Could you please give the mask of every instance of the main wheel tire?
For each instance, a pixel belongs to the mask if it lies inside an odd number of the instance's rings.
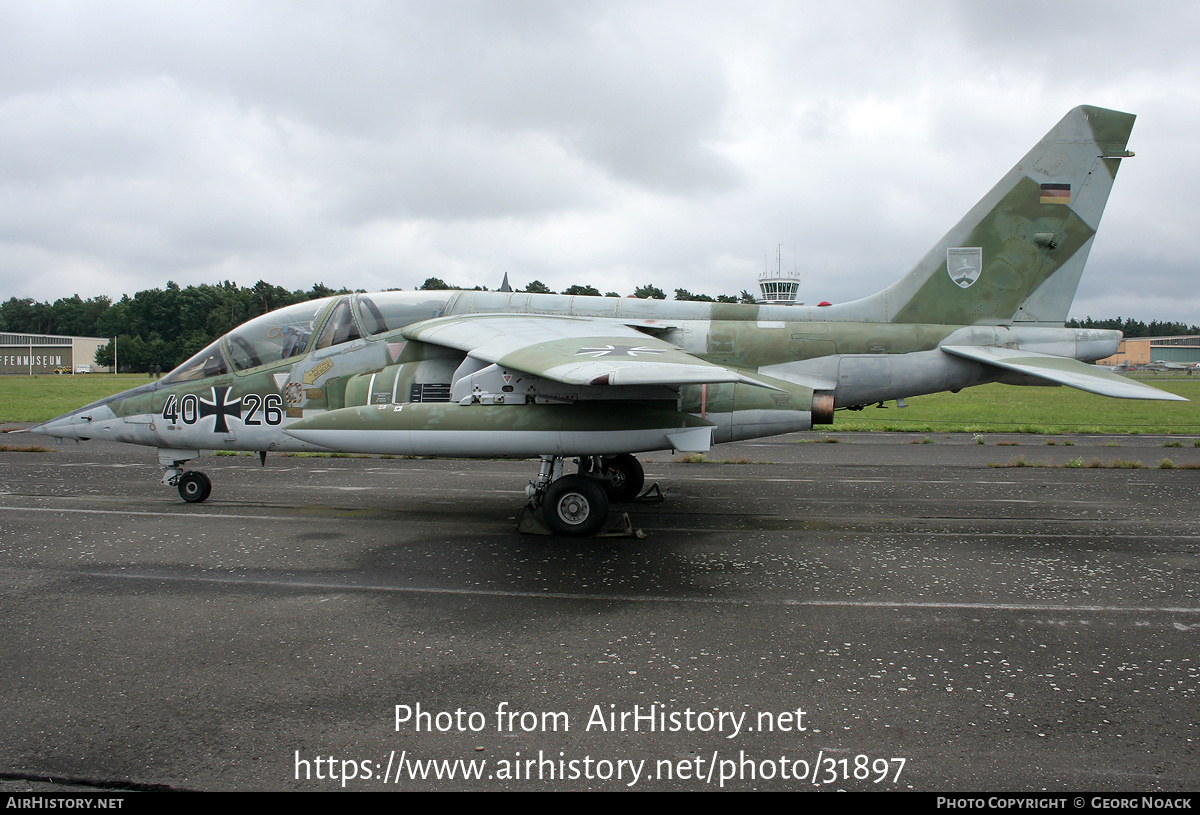
[[[611,501],[620,503],[631,501],[641,493],[645,480],[644,469],[635,456],[628,454],[622,454],[615,456],[602,458],[600,467],[601,485]]]
[[[188,503],[199,503],[204,501],[211,495],[212,483],[208,476],[201,471],[188,471],[181,476],[177,486],[180,496]]]
[[[569,475],[558,479],[547,488],[542,501],[543,518],[547,526],[554,534],[575,537],[584,537],[593,535],[600,531],[607,518],[609,501],[603,489],[593,480],[585,476]]]

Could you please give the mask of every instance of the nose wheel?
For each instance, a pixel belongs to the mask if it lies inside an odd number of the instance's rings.
[[[198,471],[186,471],[178,478],[177,489],[182,499],[190,503],[199,503],[204,501],[210,496],[212,488],[212,481],[205,473]]]

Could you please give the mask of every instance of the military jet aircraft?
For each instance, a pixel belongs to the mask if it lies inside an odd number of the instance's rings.
[[[1153,366],[1159,366],[1161,370],[1173,371],[1182,370],[1190,372],[1200,367],[1200,363],[1186,363],[1158,360],[1154,360],[1152,363]]]
[[[643,488],[643,470],[633,454],[652,450],[707,451],[713,444],[805,430],[834,422],[835,410],[998,381],[1019,384],[1063,384],[1116,398],[1181,399],[1088,364],[1117,352],[1119,331],[1063,328],[1119,164],[1136,117],[1087,105],[1071,111],[901,279],[874,296],[824,307],[707,303],[482,291],[417,291],[339,296],[293,305],[251,320],[213,343],[162,378],[33,427],[32,432],[60,438],[107,439],[155,447],[168,484],[188,502],[205,501],[213,487],[207,475],[183,467],[203,450],[323,451],[430,456],[541,458],[540,470],[526,491],[555,534],[585,536],[601,530],[611,501],[629,501]],[[577,472],[565,472],[566,458],[578,458]]]

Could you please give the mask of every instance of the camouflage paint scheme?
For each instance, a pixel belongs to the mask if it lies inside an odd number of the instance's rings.
[[[202,449],[270,451],[338,451],[467,456],[600,456],[660,449],[708,450],[709,444],[807,429],[833,420],[833,410],[1003,380],[1017,384],[1065,384],[1121,398],[1178,399],[1087,364],[1116,352],[1120,332],[1063,328],[1107,198],[1136,117],[1091,106],[1072,109],[907,275],[874,296],[826,307],[726,304],[494,292],[395,292],[335,297],[265,315],[226,336],[168,376],[32,428],[32,432],[63,438],[101,438],[156,447],[170,484]]]

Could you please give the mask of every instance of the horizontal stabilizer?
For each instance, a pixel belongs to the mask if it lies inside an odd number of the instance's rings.
[[[943,346],[941,350],[953,355],[1054,382],[1097,394],[1116,398],[1173,401],[1190,401],[1184,398],[1120,376],[1098,366],[1074,359],[1020,350],[988,346]]]

